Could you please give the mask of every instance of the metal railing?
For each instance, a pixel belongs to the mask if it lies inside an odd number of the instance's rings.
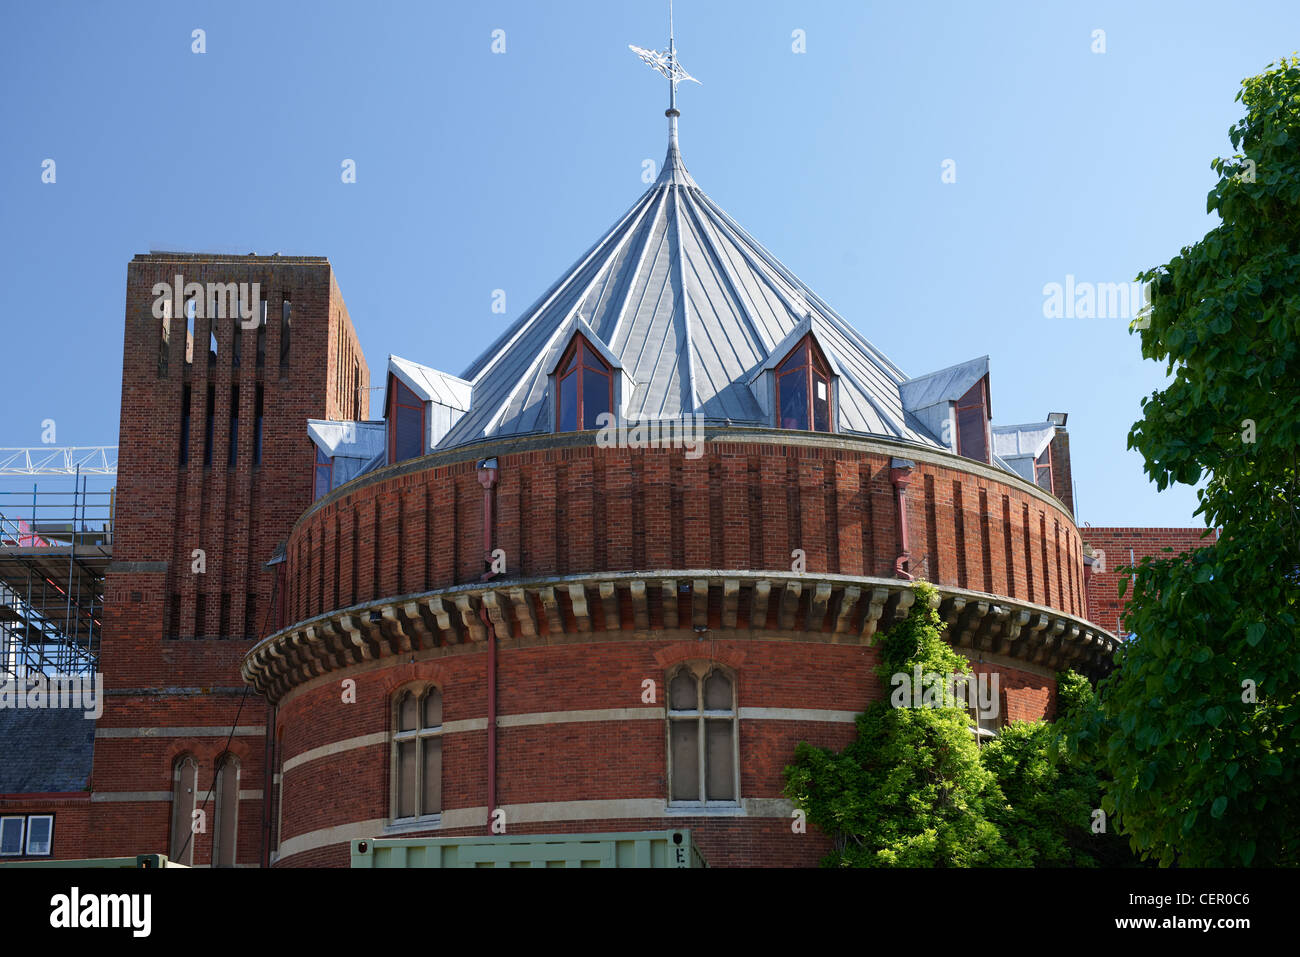
[[[83,480],[82,486],[70,491],[39,491],[35,485],[30,491],[14,491],[0,490],[0,546],[37,547],[65,547],[69,545],[112,545],[116,491],[87,491]]]

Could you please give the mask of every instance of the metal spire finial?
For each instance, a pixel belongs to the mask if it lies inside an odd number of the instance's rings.
[[[673,23],[672,4],[670,0],[670,34],[668,52],[663,53],[638,47],[629,43],[629,48],[645,62],[670,81],[670,105],[666,114],[669,119],[670,146],[675,148],[677,140],[676,118],[680,114],[676,107],[676,89],[678,83],[685,80],[701,83],[682,67],[676,57]]]

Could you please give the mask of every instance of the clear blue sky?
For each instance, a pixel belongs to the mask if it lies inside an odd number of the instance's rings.
[[[664,155],[666,83],[626,48],[666,46],[665,2],[382,2],[7,3],[0,13],[0,307],[4,379],[0,446],[40,445],[41,420],[56,419],[58,445],[114,444],[118,429],[125,265],[149,249],[327,255],[332,262],[376,379],[391,351],[457,374],[640,195],[642,160]],[[675,5],[679,58],[704,84],[681,87],[681,146],[692,175],[713,198],[910,375],[989,353],[995,422],[1041,421],[1048,411],[1068,411],[1081,525],[1191,525],[1195,493],[1185,487],[1157,495],[1125,441],[1140,402],[1163,378],[1119,319],[1044,319],[1043,284],[1063,281],[1122,282],[1171,257],[1214,225],[1204,212],[1213,156],[1228,155],[1239,82],[1300,44],[1300,3],[898,3],[681,0]],[[495,288],[507,291],[507,316],[490,312]],[[41,162],[56,159],[57,183],[41,184]],[[356,160],[357,184],[340,182],[340,163]],[[192,29],[206,30],[206,54],[191,53]],[[943,160],[956,160],[957,183],[940,182]],[[506,31],[506,54],[491,53],[493,29]],[[1093,30],[1105,30],[1106,53],[1091,52]],[[792,53],[793,30],[805,31],[807,53]]]

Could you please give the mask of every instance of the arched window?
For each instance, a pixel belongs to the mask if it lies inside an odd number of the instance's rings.
[[[395,376],[390,376],[388,420],[389,438],[389,460],[390,464],[421,456],[425,451],[425,403]]]
[[[227,753],[220,758],[217,765],[215,783],[213,789],[215,799],[212,867],[234,867],[236,862],[236,848],[239,795],[240,763],[234,755]]]
[[[738,803],[738,744],[735,684],[733,676],[716,664],[700,662],[680,666],[670,674],[668,682],[668,774],[670,803],[675,805],[734,806]]]
[[[398,692],[394,700],[392,747],[392,816],[394,823],[405,822],[438,817],[441,813],[442,783],[442,697],[440,689],[434,686],[410,688]]]
[[[610,368],[591,346],[584,336],[577,334],[556,369],[557,391],[557,432],[597,429],[597,416],[611,412],[613,405],[613,377]]]
[[[173,767],[172,819],[169,857],[179,863],[192,866],[194,858],[194,837],[191,832],[196,799],[198,765],[193,757],[186,755],[175,760]]]
[[[833,412],[830,368],[824,356],[811,336],[806,336],[776,370],[776,401],[779,428],[830,432]]]

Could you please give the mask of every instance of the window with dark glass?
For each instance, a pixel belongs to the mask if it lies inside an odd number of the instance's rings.
[[[205,424],[204,451],[204,466],[209,468],[212,464],[212,451],[215,417],[215,386],[209,384],[207,392],[207,404]]]
[[[329,492],[332,486],[332,471],[333,467],[332,458],[316,446],[316,460],[314,470],[314,499],[319,498]]]
[[[188,448],[190,432],[191,392],[191,387],[188,383],[183,385],[182,397],[180,443],[179,450],[179,464],[183,466],[188,463]]]
[[[262,300],[260,304],[261,316],[257,325],[256,340],[256,368],[261,369],[265,365],[266,342],[266,335],[268,316],[268,301]]]
[[[831,432],[832,415],[831,380],[829,365],[811,336],[806,336],[776,370],[776,403],[778,411],[778,424],[779,428]]]
[[[707,662],[680,665],[670,676],[668,683],[668,773],[670,802],[674,804],[733,805],[737,802],[737,717],[734,680],[728,671]]]
[[[0,856],[19,856],[23,854],[25,828],[26,817],[19,815],[0,817]]]
[[[1035,462],[1035,481],[1038,486],[1050,492],[1053,491],[1053,476],[1050,443]]]
[[[425,434],[425,404],[395,376],[390,376],[388,421],[389,425],[389,462],[394,463],[423,455],[425,450],[424,438]]]
[[[238,442],[238,430],[239,390],[238,386],[232,386],[231,393],[230,419],[229,424],[228,468],[234,468],[237,462]]]
[[[574,431],[598,428],[597,419],[601,414],[611,412],[613,404],[613,379],[611,369],[599,356],[582,335],[576,335],[568,350],[557,367],[557,431]]]
[[[291,302],[286,295],[282,304],[282,314],[280,330],[280,372],[282,376],[287,375],[289,368],[289,361],[291,338]]]
[[[989,462],[987,377],[983,377],[956,402],[957,438],[958,454],[978,461]]]
[[[262,450],[263,418],[263,384],[256,384],[255,399],[253,465],[260,465]]]

